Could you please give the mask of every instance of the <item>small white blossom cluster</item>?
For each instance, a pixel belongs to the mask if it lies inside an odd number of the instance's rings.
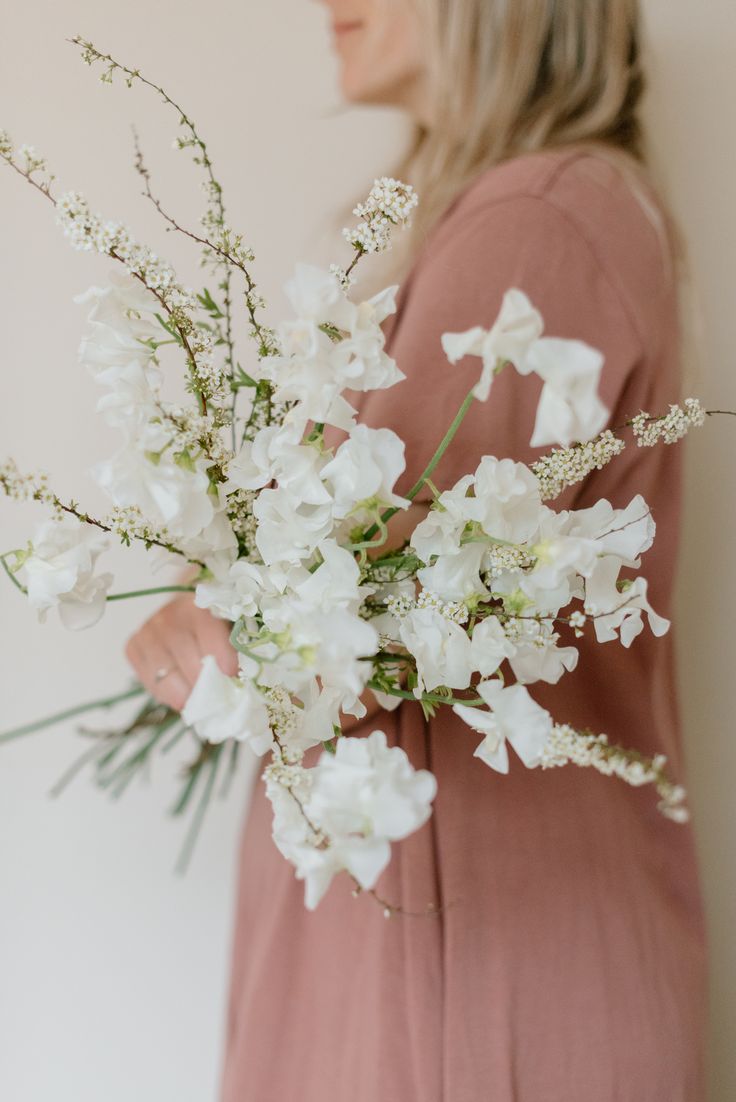
[[[26,474],[21,473],[13,459],[8,459],[0,462],[0,487],[8,498],[20,502],[37,501],[47,505],[54,506],[56,499],[50,488],[48,475],[44,472],[38,472]]]
[[[137,506],[114,507],[102,522],[126,544],[134,540],[138,540],[145,543],[153,543],[166,544],[171,542],[172,538],[170,533],[163,527],[154,527]]]
[[[123,224],[107,220],[91,212],[87,200],[77,192],[67,192],[59,197],[56,206],[58,220],[65,235],[76,250],[95,251],[121,261],[129,273],[155,295],[168,314],[173,328],[185,346],[189,357],[193,384],[204,399],[220,400],[224,394],[225,379],[222,369],[214,362],[211,336],[193,321],[191,316],[197,307],[195,297],[178,284],[174,270],[146,246],[137,243]]]
[[[702,427],[706,418],[706,413],[699,400],[694,398],[687,398],[682,405],[672,404],[668,414],[662,417],[652,417],[649,413],[642,411],[632,419],[631,426],[638,446],[652,447],[661,441],[666,444],[673,444],[683,438],[692,427]]]
[[[570,764],[592,768],[603,775],[617,777],[634,787],[650,784],[654,785],[660,798],[659,809],[663,815],[677,822],[683,823],[689,821],[689,812],[684,805],[686,794],[684,788],[671,782],[665,772],[667,758],[662,754],[648,760],[634,751],[610,744],[605,734],[596,735],[579,732],[567,725],[555,724],[543,749],[541,764],[543,769],[564,766]]]
[[[580,483],[594,470],[600,470],[621,453],[625,447],[625,442],[619,438],[610,430],[606,430],[592,440],[563,449],[556,449],[530,466],[539,481],[542,501],[554,499],[562,493],[565,488]]]
[[[367,254],[381,252],[390,248],[392,233],[396,227],[407,224],[418,203],[418,197],[412,187],[392,178],[384,177],[376,180],[366,200],[356,206],[353,212],[361,221],[357,227],[343,230],[343,236],[360,254]]]

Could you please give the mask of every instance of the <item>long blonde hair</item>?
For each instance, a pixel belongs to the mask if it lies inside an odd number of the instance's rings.
[[[524,153],[572,145],[594,145],[622,158],[633,169],[646,163],[645,141],[638,108],[646,85],[641,62],[641,26],[638,0],[417,0],[426,30],[433,112],[432,128],[418,129],[408,162],[423,201],[416,229],[422,236],[460,191],[483,169]]]

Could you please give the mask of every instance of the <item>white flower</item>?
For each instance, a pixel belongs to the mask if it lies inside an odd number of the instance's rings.
[[[311,791],[305,809],[308,818],[328,839],[328,850],[322,858],[303,863],[301,871],[307,882],[307,907],[314,908],[328,887],[332,874],[342,868],[347,869],[365,890],[371,889],[390,860],[390,842],[402,839],[421,827],[431,815],[431,804],[436,794],[436,782],[431,773],[413,768],[404,751],[398,747],[388,747],[385,733],[375,730],[368,738],[343,737],[338,739],[335,754],[324,752],[312,773]],[[315,890],[309,892],[310,880]]]
[[[542,507],[538,481],[529,468],[510,459],[500,459],[490,456],[484,456],[476,471],[474,483],[474,499],[468,499],[467,515],[480,524],[484,531],[495,539],[515,543],[520,543],[530,538],[538,528]]]
[[[426,518],[417,525],[411,537],[411,545],[422,562],[429,564],[433,556],[453,553],[458,549],[462,534],[470,518],[468,510],[473,507],[467,493],[473,485],[475,480],[473,475],[467,475],[458,481],[453,488],[440,494],[437,502],[430,510]]]
[[[197,607],[208,609],[216,616],[234,622],[243,617],[254,617],[259,610],[260,602],[264,595],[276,592],[272,583],[271,574],[266,567],[243,560],[238,560],[232,564],[223,580],[202,581],[196,586],[195,601]]]
[[[407,500],[395,494],[393,489],[396,481],[405,469],[404,443],[391,429],[373,429],[361,424],[353,429],[349,439],[338,448],[334,458],[322,469],[322,477],[333,498],[333,511],[336,518],[341,519],[350,514],[360,502],[376,501],[382,506],[407,508],[409,504]]]
[[[385,338],[380,324],[396,310],[396,286],[392,286],[354,307],[347,324],[349,335],[334,347],[333,355],[340,365],[340,379],[353,390],[364,391],[389,388],[405,378],[393,359],[384,352]]]
[[[192,726],[203,740],[213,743],[221,743],[230,738],[248,743],[255,754],[264,754],[272,745],[272,734],[269,726],[267,709],[263,697],[251,683],[227,676],[220,669],[213,656],[205,656],[200,674],[182,712],[182,717],[188,725]]]
[[[593,617],[597,641],[601,643],[614,640],[618,633],[623,646],[628,648],[643,629],[642,613],[647,612],[650,628],[655,636],[662,636],[669,630],[670,622],[656,613],[647,600],[647,580],[639,576],[627,585],[622,592],[617,589],[617,581],[622,562],[611,555],[600,559],[592,575],[585,582],[585,612]]]
[[[349,327],[352,315],[352,306],[334,273],[303,263],[298,263],[292,276],[285,285],[285,294],[298,319],[312,322],[318,325],[325,323],[330,324],[341,330]]]
[[[471,660],[473,669],[478,671],[483,679],[494,675],[504,659],[513,657],[516,649],[513,643],[509,639],[497,617],[489,615],[474,627],[471,642]]]
[[[492,711],[487,712],[467,705],[454,705],[452,710],[472,728],[486,736],[474,754],[496,771],[507,773],[509,768],[507,740],[511,745],[527,767],[535,767],[541,763],[543,749],[552,731],[552,719],[549,713],[533,701],[526,688],[521,685],[514,685],[505,689],[499,680],[480,682],[476,690]]]
[[[480,577],[480,569],[487,548],[483,542],[472,542],[460,547],[454,554],[440,555],[433,566],[420,569],[417,573],[417,578],[425,589],[430,590],[445,601],[456,601],[463,602],[475,597],[488,597],[488,591]]]
[[[338,546],[335,540],[329,539],[321,543],[319,549],[323,561],[319,567],[311,573],[306,572],[304,580],[293,584],[294,591],[307,604],[325,611],[337,607],[347,609],[357,614],[364,597],[371,592],[370,587],[359,586],[360,570],[354,556],[347,550]]]
[[[400,622],[400,634],[403,644],[416,660],[419,683],[415,694],[420,696],[422,690],[430,691],[441,685],[458,689],[467,688],[470,682],[472,668],[470,639],[463,628],[443,616],[435,608],[425,607],[412,610]]]
[[[316,505],[328,503],[331,498],[320,479],[320,471],[326,461],[315,447],[301,444],[301,432],[293,425],[263,427],[256,435],[252,442],[246,442],[228,467],[229,480],[225,490],[230,493],[233,489],[260,490],[276,479],[280,489],[288,491],[294,499],[303,504]]]
[[[113,579],[110,573],[94,576],[95,561],[109,543],[101,531],[92,526],[70,519],[60,521],[50,520],[41,524],[34,534],[31,553],[23,562],[22,573],[31,606],[38,611],[39,619],[44,620],[49,609],[58,608],[62,623],[69,629],[81,629],[93,626],[101,617],[105,609],[106,596]]]
[[[598,396],[598,386],[604,359],[601,353],[579,341],[544,338],[535,343],[529,352],[528,365],[544,382],[538,407],[531,447],[542,447],[553,444],[565,447],[576,441],[586,442],[596,436],[605,427],[609,413]]]
[[[288,492],[279,488],[262,490],[254,502],[253,512],[258,522],[255,539],[258,550],[265,563],[297,563],[310,557],[321,542],[329,536],[333,527],[332,505],[299,505]]]
[[[259,671],[246,664],[244,668],[255,676],[262,685],[278,685],[307,701],[317,678],[325,689],[338,691],[341,710],[360,716],[365,710],[359,699],[371,674],[370,659],[378,650],[378,635],[373,627],[348,609],[329,605],[323,610],[301,599],[298,595],[287,593],[281,597],[263,600],[263,634],[252,639],[248,646],[254,660],[260,659],[263,664]]]
[[[499,316],[490,331],[477,327],[460,334],[445,333],[442,337],[443,348],[450,362],[454,364],[467,355],[480,356],[484,362],[481,377],[474,390],[475,397],[483,402],[488,399],[495,369],[507,361],[512,363],[521,374],[528,374],[527,359],[530,348],[543,332],[543,320],[524,293],[513,288],[505,294]]]
[[[159,379],[159,372],[151,363],[153,352],[146,342],[166,336],[154,317],[155,313],[161,309],[153,294],[138,281],[127,275],[121,277],[115,274],[111,277],[111,285],[102,288],[94,286],[75,298],[75,302],[82,304],[94,304],[88,319],[89,330],[80,347],[80,361],[101,381],[113,386],[115,372],[135,363],[145,371],[149,382]]]
[[[555,685],[566,671],[570,672],[576,668],[580,655],[575,647],[560,647],[556,645],[560,635],[540,626],[536,636],[522,641],[517,645],[515,652],[510,658],[510,665],[519,684],[529,684],[541,681]]]
[[[165,527],[174,539],[187,539],[197,536],[213,521],[218,500],[209,492],[210,486],[209,479],[202,465],[187,461],[178,462],[163,451],[168,441],[167,433],[158,426],[150,425],[134,443],[127,443],[110,459],[97,465],[94,472],[98,482],[116,506],[125,507],[135,506],[158,527]]]

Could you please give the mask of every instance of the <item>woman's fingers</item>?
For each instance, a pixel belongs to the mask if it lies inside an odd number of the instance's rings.
[[[230,627],[226,622],[216,619],[207,611],[196,607],[190,596],[175,598],[151,617],[130,640],[126,648],[126,656],[142,684],[155,699],[178,711],[182,710],[199,675],[203,657],[212,655],[224,673],[233,676],[238,672],[237,656],[229,641]]]
[[[235,676],[239,670],[237,654],[230,642],[231,627],[227,622],[217,619],[207,612],[197,609],[199,615],[195,622],[195,627],[197,642],[201,655],[212,655],[215,659],[222,672],[229,676]]]
[[[156,632],[152,629],[149,621],[129,642],[126,651],[126,655],[140,681],[154,699],[178,711],[182,710],[190,692],[190,687],[173,654],[158,640]]]

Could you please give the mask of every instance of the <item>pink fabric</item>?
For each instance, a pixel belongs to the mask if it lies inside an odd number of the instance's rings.
[[[370,897],[353,899],[347,877],[339,878],[313,915],[303,908],[301,887],[270,841],[270,810],[258,783],[243,838],[222,1102],[693,1102],[703,1100],[702,1033],[704,1006],[703,926],[691,830],[660,817],[652,789],[636,789],[578,768],[529,772],[515,759],[508,777],[498,775],[472,756],[479,737],[446,711],[427,724],[414,704],[373,721],[405,749],[416,766],[431,768],[440,782],[433,819],[398,847],[379,887],[382,896],[418,913],[430,902],[442,904],[442,916],[386,919]],[[403,292],[390,346],[409,379],[392,391],[368,395],[361,410],[369,424],[391,426],[406,439],[409,464],[404,489],[416,478],[478,371],[476,359],[450,368],[440,349],[440,333],[492,322],[507,287],[520,286],[543,313],[549,335],[586,340],[606,353],[602,391],[615,425],[641,408],[660,411],[679,396],[677,316],[672,284],[658,234],[619,171],[600,157],[569,152],[526,156],[485,173],[460,198],[426,244]],[[533,687],[532,694],[560,720],[608,733],[612,740],[669,756],[676,774],[682,776],[671,635],[656,641],[646,628],[630,649],[581,641],[579,668],[554,687]],[[620,507],[640,491],[652,507],[659,534],[643,565],[656,611],[669,615],[680,517],[680,450],[632,448],[560,504],[583,506],[603,495]],[[434,478],[441,488],[474,469],[482,453],[532,460],[529,445],[537,394],[534,383],[508,370],[496,381],[489,404],[476,404]]]

